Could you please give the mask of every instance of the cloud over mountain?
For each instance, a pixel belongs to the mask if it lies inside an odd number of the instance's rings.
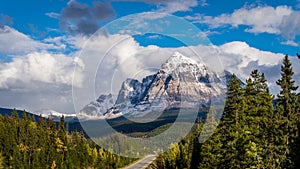
[[[151,74],[174,52],[178,51],[191,58],[195,57],[193,51],[197,52],[203,61],[210,64],[211,68],[219,67],[220,63],[223,68],[237,74],[244,81],[253,69],[258,69],[266,74],[271,90],[275,94],[279,91],[275,82],[280,76],[280,70],[281,60],[284,55],[280,53],[274,53],[257,49],[250,46],[247,43],[238,41],[231,42],[218,46],[196,46],[173,48],[163,48],[152,45],[145,47],[138,44],[133,37],[126,35],[119,35],[99,34],[89,46],[84,48],[89,56],[95,56],[94,60],[88,60],[88,62],[83,62],[79,51],[70,55],[53,53],[49,51],[39,51],[34,48],[26,54],[20,55],[5,63],[0,63],[0,98],[2,101],[0,106],[5,107],[11,107],[25,108],[29,110],[52,109],[62,112],[73,112],[72,91],[72,81],[73,71],[76,66],[81,72],[76,75],[74,83],[75,87],[81,85],[90,84],[94,85],[101,81],[103,85],[95,85],[95,97],[98,97],[99,91],[109,91],[112,89],[119,89],[122,82],[127,78],[133,77],[138,79]],[[64,41],[81,50],[82,44],[88,39],[84,36],[75,36],[71,37],[62,37]],[[300,63],[297,58],[291,57],[295,73],[294,79],[300,79]],[[35,40],[21,33],[14,36],[26,37],[30,42]],[[114,76],[112,69],[121,72],[118,76]],[[85,81],[88,76],[96,80],[93,82]],[[92,64],[99,67],[95,70],[89,70]],[[87,99],[87,103],[95,98]],[[39,44],[43,44],[41,41],[35,41]],[[109,51],[106,49],[115,46]],[[107,57],[103,59],[105,53]],[[100,41],[102,45],[98,45]],[[120,65],[117,67],[113,66]]]

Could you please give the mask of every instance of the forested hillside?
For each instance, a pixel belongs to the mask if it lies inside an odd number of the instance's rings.
[[[293,74],[292,66],[287,56],[285,56],[281,70],[281,77],[277,82],[281,89],[277,97],[271,95],[264,74],[254,70],[250,75],[246,82],[246,86],[242,86],[237,77],[233,74],[228,87],[227,98],[223,115],[220,122],[216,121],[211,114],[207,116],[206,122],[212,125],[219,125],[212,136],[203,143],[199,143],[199,135],[203,123],[198,124],[197,130],[179,143],[174,145],[169,151],[159,156],[154,163],[149,166],[149,168],[164,168],[168,169],[175,168],[255,168],[299,168],[300,164],[300,145],[299,130],[300,104],[298,103],[299,97],[296,93],[297,87],[293,78]],[[275,98],[276,104],[273,103]]]
[[[53,169],[57,168],[61,169],[66,168],[114,168],[119,168],[134,161],[134,159],[124,158],[110,153],[90,142],[86,139],[82,133],[75,132],[69,133],[66,132],[64,122],[64,117],[62,117],[58,127],[55,122],[50,119],[46,120],[42,117],[36,122],[34,117],[29,115],[25,112],[23,113],[22,117],[18,117],[18,113],[15,109],[10,117],[9,115],[4,116],[0,115],[0,168],[18,168],[16,169],[26,168],[30,169],[35,168],[49,168]]]

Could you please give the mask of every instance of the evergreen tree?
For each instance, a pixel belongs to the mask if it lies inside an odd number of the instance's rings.
[[[241,81],[233,74],[230,80],[227,90],[227,99],[225,105],[224,112],[220,123],[213,136],[202,145],[200,155],[202,159],[201,163],[199,168],[240,168],[238,147],[238,143],[240,138],[239,135],[241,131],[239,122],[240,122],[244,107],[243,90],[241,85]]]
[[[281,67],[281,79],[280,79],[275,83],[281,87],[280,94],[277,95],[278,99],[278,103],[283,106],[284,110],[284,116],[287,117],[295,113],[296,103],[296,94],[295,92],[298,88],[299,87],[294,85],[295,82],[292,77],[294,74],[293,69],[292,71],[292,66],[288,57],[286,54],[283,60],[283,64]]]
[[[192,151],[191,164],[191,169],[197,169],[201,161],[201,157],[199,157],[201,150],[201,145],[203,144],[199,143],[199,134],[201,130],[200,128],[196,128],[198,129],[196,130],[194,135],[191,141],[192,141],[193,147]],[[198,125],[200,125],[199,123]]]
[[[67,135],[65,128],[65,120],[64,116],[62,116],[59,123],[58,130],[58,135],[60,139],[64,142],[68,141],[67,140],[67,136],[66,133]]]
[[[288,147],[284,153],[287,157],[287,159],[283,165],[283,167],[288,168],[292,168],[293,164],[292,155],[291,143],[293,145],[295,141],[295,140],[298,136],[298,128],[296,118],[297,120],[296,109],[297,111],[296,100],[296,94],[295,92],[298,88],[298,86],[295,86],[295,82],[292,77],[294,74],[288,55],[285,55],[284,59],[283,60],[283,64],[281,67],[281,79],[280,79],[275,83],[281,87],[280,94],[277,95],[278,99],[277,99],[279,107],[280,106],[282,106],[282,109],[279,109],[283,112],[278,112],[278,116],[282,115],[284,117],[278,117],[282,119],[283,125],[281,128],[285,135],[285,147]],[[284,145],[279,145],[282,146]]]
[[[246,80],[247,84],[245,91],[245,99],[246,103],[245,114],[243,121],[241,137],[242,137],[240,144],[242,157],[241,162],[243,164],[243,168],[266,168],[267,166],[274,169],[275,164],[274,159],[272,155],[273,151],[272,145],[273,137],[272,128],[274,112],[273,107],[273,96],[269,92],[266,80],[263,73],[261,75],[257,70],[251,71],[250,78]]]

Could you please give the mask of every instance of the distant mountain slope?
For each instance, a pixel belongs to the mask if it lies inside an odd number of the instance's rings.
[[[73,131],[77,131],[79,132],[83,131],[83,129],[81,125],[76,117],[71,118],[73,119],[66,120],[66,126],[69,132]],[[11,116],[12,114],[13,109],[5,108],[0,108],[0,113],[2,116],[6,116],[7,115]],[[61,117],[60,115],[62,114],[54,114],[57,116],[52,116],[53,119],[56,123],[58,127],[58,125]],[[39,115],[28,112],[26,112],[26,115],[34,116],[35,121],[38,122],[40,117]],[[17,110],[19,117],[22,117],[23,111],[24,110]],[[41,116],[45,119],[48,119],[48,116],[45,116],[45,113],[43,117],[43,115]]]
[[[45,109],[38,111],[34,112],[34,114],[40,115],[45,118],[50,118],[50,117],[55,121],[60,121],[61,117],[64,116],[65,120],[65,122],[71,123],[78,122],[78,118],[77,118],[76,114],[67,114],[58,112],[54,110],[46,109]]]
[[[11,116],[12,114],[13,109],[4,108],[0,108],[0,114],[3,116],[7,115]],[[27,117],[28,115],[33,116],[34,116],[35,121],[38,121],[39,120],[39,116],[38,115],[27,112],[26,113]],[[17,110],[19,117],[22,117],[23,111],[24,110]]]

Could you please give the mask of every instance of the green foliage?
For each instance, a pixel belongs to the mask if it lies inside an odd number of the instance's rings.
[[[3,166],[4,160],[1,152],[0,154],[0,169],[1,169],[5,168]]]
[[[64,118],[63,116],[56,130],[56,123],[50,119],[48,120],[41,118],[39,122],[35,122],[34,118],[26,116],[25,110],[21,118],[19,118],[16,110],[13,110],[12,116],[0,117],[0,168],[29,168],[27,169],[36,168],[57,168],[61,169],[68,168],[113,168],[119,168],[132,162],[135,159],[126,158],[118,156],[106,151],[92,143],[91,143],[84,137],[82,133],[74,132],[68,135],[65,129]]]
[[[281,88],[280,94],[278,96],[278,100],[279,104],[283,106],[284,110],[284,116],[288,117],[290,115],[294,113],[296,105],[296,94],[295,92],[298,88],[299,87],[294,85],[295,81],[291,78],[294,74],[291,64],[288,58],[288,54],[284,57],[283,64],[281,67],[281,79],[280,79],[276,82]]]
[[[297,137],[299,137],[299,114],[298,110],[296,93],[295,92],[299,87],[294,85],[295,82],[292,77],[294,73],[292,69],[292,66],[289,60],[288,55],[286,55],[283,61],[283,65],[281,67],[281,78],[276,83],[281,87],[280,94],[278,94],[278,104],[279,108],[277,112],[279,117],[277,117],[281,119],[281,130],[284,132],[279,133],[278,137],[285,138],[277,145],[284,148],[283,152],[286,160],[281,165],[286,168],[292,168],[296,165],[294,163],[298,152],[295,152],[297,149],[296,145]]]
[[[174,168],[191,168],[196,165],[192,165],[194,164],[198,164],[199,160],[199,158],[200,144],[198,140],[199,132],[202,128],[202,124],[196,124],[194,130],[194,132],[186,136],[184,140],[171,146],[170,150],[164,153],[159,155],[156,159],[148,168],[171,169]]]

